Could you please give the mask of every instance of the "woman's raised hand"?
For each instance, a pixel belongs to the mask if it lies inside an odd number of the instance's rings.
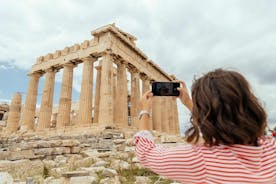
[[[140,101],[141,110],[151,111],[149,110],[151,110],[152,102],[152,98],[153,94],[151,90],[150,90],[146,92],[145,92],[141,98]]]
[[[193,105],[193,103],[191,97],[189,95],[185,82],[181,81],[177,81],[180,82],[181,85],[182,86],[176,89],[180,92],[179,97],[179,98],[184,105],[191,111],[192,111]]]

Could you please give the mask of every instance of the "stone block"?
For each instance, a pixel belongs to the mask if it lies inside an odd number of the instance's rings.
[[[107,164],[107,162],[103,160],[99,160],[101,161],[97,161],[97,162],[93,164],[93,168],[94,167],[106,166]]]
[[[113,177],[117,175],[117,171],[113,169],[105,168],[102,173],[103,176],[108,177]]]
[[[0,172],[0,183],[5,184],[13,184],[14,182],[13,178],[9,173],[5,172]]]
[[[70,184],[84,184],[93,183],[97,181],[97,177],[93,176],[80,176],[78,177],[74,177],[70,178]]]
[[[68,178],[75,177],[83,176],[87,176],[90,174],[88,172],[84,171],[68,171],[70,172],[65,172],[61,175],[64,177]]]
[[[77,140],[63,140],[61,146],[67,147],[71,147],[80,145],[80,142]]]
[[[36,158],[36,156],[35,156],[33,151],[31,150],[21,150],[23,151],[11,152],[10,153],[10,154],[8,158],[8,160],[14,160],[29,159]]]
[[[71,150],[72,155],[73,154],[77,154],[80,153],[81,149],[80,147],[72,147]]]
[[[145,176],[136,176],[135,179],[135,184],[145,184],[150,183],[151,180],[147,177]]]
[[[42,175],[43,175],[44,167],[44,166],[41,160],[34,160],[32,161],[28,160],[24,160],[8,161],[0,160],[0,172],[2,171],[7,172],[13,176],[13,178],[22,179],[24,179],[29,176]]]

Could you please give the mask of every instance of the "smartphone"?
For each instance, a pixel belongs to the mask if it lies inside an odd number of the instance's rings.
[[[152,92],[154,96],[179,96],[179,90],[178,92],[177,88],[180,87],[180,83],[176,82],[153,82],[152,85]]]

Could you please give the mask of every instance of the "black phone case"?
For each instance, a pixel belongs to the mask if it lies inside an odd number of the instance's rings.
[[[180,83],[174,82],[153,82],[152,85],[152,91],[154,96],[179,96],[179,90],[178,92],[177,88],[180,87]]]

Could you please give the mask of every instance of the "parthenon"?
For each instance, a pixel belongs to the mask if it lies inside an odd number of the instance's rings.
[[[48,54],[44,56],[40,56],[32,67],[29,73],[29,84],[26,95],[25,103],[21,115],[20,122],[9,121],[7,127],[13,127],[9,131],[37,131],[55,129],[63,129],[72,126],[71,112],[72,106],[72,85],[74,72],[74,68],[79,64],[83,63],[83,67],[82,78],[79,101],[79,108],[76,117],[76,127],[89,127],[93,128],[93,126],[106,127],[138,128],[139,99],[142,93],[149,90],[152,81],[171,81],[176,80],[174,76],[168,74],[146,56],[140,49],[136,47],[136,38],[132,35],[121,30],[113,24],[110,24],[99,28],[91,32],[93,38],[82,42]],[[175,134],[179,133],[179,124],[176,100],[171,97],[153,97],[153,104],[152,115],[150,121],[150,128],[153,130]],[[53,102],[55,79],[56,73],[60,71],[63,68],[62,82],[57,113],[53,113]],[[40,79],[45,74],[45,78],[39,112],[36,114],[38,87]],[[93,73],[96,72],[96,85],[93,84]],[[9,115],[9,119],[13,118],[14,113]],[[38,120],[35,124],[35,116]]]

